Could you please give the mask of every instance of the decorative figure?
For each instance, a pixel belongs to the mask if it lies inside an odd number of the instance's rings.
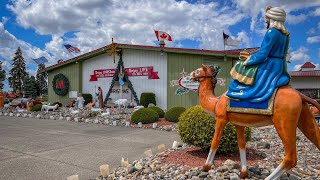
[[[80,92],[79,95],[76,99],[76,108],[83,109],[84,108],[84,104],[85,100]]]
[[[53,110],[56,110],[59,106],[59,104],[57,104],[53,106],[47,105],[42,105],[41,111],[45,111],[45,109],[47,113],[49,110],[55,111]]]
[[[27,105],[26,109],[30,112],[32,111],[32,108],[34,104],[33,105],[33,101],[27,101],[27,103],[26,107]]]
[[[120,52],[121,52],[121,49],[118,49],[116,42],[115,44],[112,37],[112,40],[111,49],[106,52],[111,56],[112,54],[114,62],[115,64],[115,55]]]
[[[119,78],[120,94],[120,98],[122,98],[122,94],[123,94],[122,90],[123,84],[124,86],[124,82],[123,78],[124,76],[122,72],[121,72],[119,74],[118,76]],[[120,71],[122,70],[121,69],[120,67]]]
[[[119,99],[114,102],[118,107],[119,111],[121,108],[122,106],[125,110],[126,109],[128,104],[128,100],[126,99]]]
[[[287,71],[286,62],[285,58],[287,54],[289,41],[289,33],[285,27],[284,24],[286,17],[286,12],[281,8],[268,6],[266,12],[266,21],[268,30],[265,35],[261,46],[258,52],[252,55],[245,52],[240,53],[240,59],[246,61],[238,61],[230,72],[233,78],[230,83],[228,91],[226,95],[232,99],[245,100],[252,103],[261,103],[269,99],[277,88],[287,85],[290,80],[290,76]]]
[[[215,96],[214,89],[217,82],[216,76],[218,72],[216,67],[208,67],[204,65],[202,67],[196,70],[191,73],[191,78],[199,82],[200,83],[199,92],[200,104],[203,109],[216,117],[216,125],[215,130],[207,160],[203,168],[206,172],[210,170],[225,126],[228,122],[232,123],[236,126],[237,134],[237,139],[239,148],[241,164],[241,169],[240,178],[244,178],[248,177],[246,158],[245,140],[244,127],[255,127],[271,125],[273,124],[277,131],[283,143],[285,150],[285,154],[284,159],[281,163],[266,179],[269,180],[279,179],[283,173],[296,166],[297,161],[296,152],[296,129],[299,128],[304,135],[320,150],[320,131],[312,114],[309,108],[308,103],[314,104],[320,111],[320,104],[310,98],[287,86],[280,87],[278,90],[274,100],[274,104],[273,115],[263,115],[228,112],[226,107],[229,100],[226,96],[226,92],[219,98]]]
[[[99,104],[99,108],[104,108],[103,94],[102,91],[101,87],[98,87],[98,93],[97,93]]]

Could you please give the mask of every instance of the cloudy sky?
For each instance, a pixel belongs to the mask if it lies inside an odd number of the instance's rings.
[[[35,74],[36,65],[31,59],[45,56],[49,61],[48,65],[56,63],[58,59],[68,59],[74,56],[64,48],[62,44],[70,44],[81,49],[81,53],[85,53],[100,47],[110,44],[113,36],[116,42],[122,43],[144,45],[158,45],[153,29],[165,31],[173,37],[173,43],[167,43],[167,47],[198,48],[203,49],[220,50],[224,48],[222,35],[223,31],[232,37],[241,41],[239,48],[259,47],[266,30],[264,20],[264,11],[267,5],[283,7],[287,12],[287,20],[285,24],[291,34],[289,51],[292,63],[288,64],[289,70],[297,69],[302,64],[308,61],[312,62],[319,70],[320,58],[320,0],[262,0],[258,1],[246,0],[225,0],[221,1],[195,0],[181,1],[167,0],[55,0],[1,0],[0,5],[0,59],[3,63],[4,69],[8,72],[11,67],[13,57],[17,47],[22,47],[23,55],[28,65],[28,69],[31,74]]]

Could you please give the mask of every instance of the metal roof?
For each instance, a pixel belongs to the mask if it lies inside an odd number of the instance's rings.
[[[288,73],[292,76],[290,77],[320,77],[320,70],[315,70],[313,71],[291,71]]]
[[[198,49],[180,48],[166,47],[160,48],[162,47],[155,46],[137,45],[129,44],[113,43],[116,44],[117,48],[124,49],[139,49],[144,50],[159,51],[159,53],[162,49],[163,51],[169,53],[171,52],[176,53],[195,54],[210,55],[217,56],[238,57],[240,52],[244,50],[246,50],[250,53],[251,53],[257,52],[259,48],[236,49],[234,50],[212,50]],[[83,61],[90,58],[106,53],[107,50],[111,49],[112,44],[108,45],[97,49],[72,58],[53,65],[49,66],[44,69],[44,71],[48,71],[77,61]]]

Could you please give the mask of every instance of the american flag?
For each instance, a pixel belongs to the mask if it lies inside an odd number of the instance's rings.
[[[74,51],[74,52],[79,53],[80,51],[81,50],[76,47],[72,46],[68,44],[67,44],[63,46],[65,46],[65,47],[70,53]]]

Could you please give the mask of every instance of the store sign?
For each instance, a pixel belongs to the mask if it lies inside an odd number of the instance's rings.
[[[179,74],[181,74],[181,78],[180,76],[179,80],[171,80],[170,83],[170,87],[179,86],[177,90],[176,88],[175,94],[177,95],[180,95],[185,94],[189,92],[189,90],[197,91],[199,87],[199,82],[195,81],[191,81],[191,78],[188,73],[184,71],[184,68],[183,71]],[[217,84],[221,86],[225,86],[225,79],[221,78],[217,78]]]
[[[199,84],[199,82],[195,81],[191,81],[191,77],[189,76],[184,76],[186,77],[181,77],[178,81],[179,86],[183,88],[185,88],[191,90],[198,90]]]
[[[158,72],[153,71],[153,67],[151,66],[147,66],[149,67],[141,67],[125,68],[126,74],[129,76],[148,76],[148,79],[160,79],[158,75]],[[116,69],[101,69],[99,70],[94,70],[94,71],[93,75],[90,75],[90,81],[97,81],[98,78],[109,78],[114,76]]]

